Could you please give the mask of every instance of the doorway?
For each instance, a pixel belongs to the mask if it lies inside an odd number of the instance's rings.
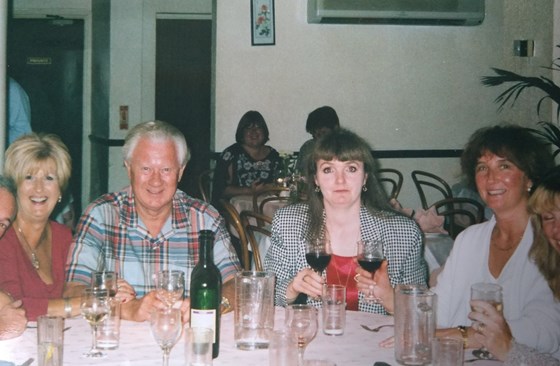
[[[8,75],[20,83],[29,96],[31,107],[31,123],[33,132],[57,134],[68,147],[72,160],[72,173],[68,188],[65,194],[65,200],[72,198],[74,210],[77,216],[81,211],[82,153],[83,106],[84,20],[61,19],[10,19],[8,26],[8,40],[7,49]],[[57,214],[56,209],[65,206],[58,204],[53,215]]]
[[[155,113],[156,119],[171,123],[185,135],[191,153],[191,157],[178,188],[192,196],[199,197],[197,186],[197,176],[203,171],[209,168],[210,155],[211,113],[211,66],[212,24],[211,20],[199,19],[157,19],[156,26],[156,104]]]

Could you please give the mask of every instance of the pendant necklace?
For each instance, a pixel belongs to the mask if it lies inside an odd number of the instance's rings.
[[[36,248],[33,250],[29,244],[20,226],[14,223],[14,225],[19,233],[21,235],[19,235],[22,240],[22,241],[29,251],[31,256],[31,263],[33,267],[38,271],[40,267],[40,263],[38,258],[37,257],[36,252],[37,250],[41,245],[45,239],[47,231],[47,227],[46,225],[38,241]]]

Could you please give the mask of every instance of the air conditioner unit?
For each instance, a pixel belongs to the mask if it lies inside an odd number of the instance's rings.
[[[416,25],[450,25],[469,26],[481,24],[485,16],[485,0],[307,0],[308,23],[355,24],[393,24]]]

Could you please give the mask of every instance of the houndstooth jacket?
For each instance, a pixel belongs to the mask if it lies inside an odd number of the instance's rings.
[[[423,248],[421,231],[416,223],[410,218],[391,212],[380,212],[376,216],[362,206],[360,212],[361,239],[382,239],[384,246],[384,254],[388,262],[388,272],[392,285],[403,284],[427,284],[427,266],[423,257]],[[286,288],[299,271],[308,266],[305,257],[305,246],[309,217],[308,205],[301,203],[287,206],[276,211],[272,224],[271,245],[265,257],[264,266],[266,270],[274,272],[276,276],[275,295],[275,306],[286,306]],[[387,314],[381,304],[368,304],[363,301],[363,295],[360,291],[359,298],[359,310],[364,311]],[[307,298],[307,302],[316,306],[321,303]]]

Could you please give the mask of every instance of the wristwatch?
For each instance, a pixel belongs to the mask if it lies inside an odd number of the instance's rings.
[[[223,311],[224,313],[229,311],[232,310],[232,307],[229,301],[229,299],[224,296],[223,295],[221,302],[221,306],[223,307]]]

